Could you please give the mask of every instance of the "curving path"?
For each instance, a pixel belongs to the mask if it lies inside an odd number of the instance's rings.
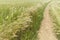
[[[38,34],[38,39],[41,40],[57,40],[57,39],[53,31],[53,24],[49,14],[49,6],[51,5],[49,5],[45,8],[44,13],[44,18],[42,22],[40,27],[41,27]]]

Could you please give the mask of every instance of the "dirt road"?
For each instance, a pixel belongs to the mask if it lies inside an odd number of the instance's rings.
[[[53,31],[53,24],[49,14],[49,4],[45,9],[44,14],[44,18],[42,22],[40,27],[41,27],[38,34],[38,39],[41,40],[57,40],[57,39]]]

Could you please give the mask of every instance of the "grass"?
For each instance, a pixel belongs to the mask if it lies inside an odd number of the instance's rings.
[[[40,29],[40,25],[43,18],[43,13],[45,8],[47,4],[45,5],[43,5],[43,7],[36,8],[38,9],[33,12],[30,11],[29,13],[30,13],[32,17],[31,16],[31,21],[32,21],[29,26],[30,27],[25,28],[27,29],[21,30],[21,28],[19,32],[18,30],[17,33],[15,34],[19,36],[12,38],[12,40],[38,40],[37,37],[38,30]]]
[[[42,11],[43,13],[43,8],[38,8],[35,12],[31,13],[33,12],[30,12],[32,16],[31,21],[32,19],[32,23],[30,23],[29,27],[28,27],[24,30],[22,30],[16,33],[17,36],[18,34],[18,37],[15,37],[14,40],[38,40],[36,39],[37,37],[37,32],[40,27],[40,24],[43,18],[43,14]],[[41,11],[40,12],[40,10],[41,10]],[[33,13],[34,13],[34,14],[33,15]]]
[[[55,34],[56,32],[56,35],[58,39],[59,40],[60,40],[60,11],[59,13],[60,9],[60,6],[58,2],[56,6],[56,4],[52,5],[51,6],[50,11],[50,15],[53,20],[54,28],[53,27]],[[52,6],[53,6],[53,7],[52,8]]]
[[[27,22],[30,23],[31,20],[30,20],[30,17],[29,14],[24,11],[28,8],[26,8],[27,6],[25,5],[25,6],[22,6],[22,5],[10,5],[8,6],[8,5],[2,5],[0,6],[0,40],[8,40],[11,39],[11,37],[13,37],[16,31],[20,29],[19,28],[28,26],[29,24],[27,25]],[[29,7],[29,6],[28,6]],[[4,35],[4,36],[3,36]]]
[[[35,10],[36,11],[31,12],[33,11],[28,11],[27,9],[33,6],[37,5],[37,3],[32,3],[34,2],[30,3],[18,4],[3,4],[1,5],[0,3],[0,40],[37,40],[37,31],[39,30],[41,22],[43,18],[43,16],[44,8],[45,8],[47,4],[45,5],[43,5]]]
[[[5,8],[5,6],[2,7],[0,7],[0,16],[1,18],[0,18],[0,32],[1,34],[0,34],[0,40],[35,40],[36,37],[37,37],[37,34],[36,33],[39,27],[40,27],[40,23],[42,21],[42,18],[43,18],[43,13],[42,12],[43,12],[43,8],[39,8],[35,11],[33,13],[32,12],[27,13],[27,12],[24,11],[25,9],[21,8],[20,11],[19,11],[20,6],[11,7],[12,9],[10,9],[10,6],[6,8]],[[24,28],[24,27],[29,26],[24,30],[24,29],[22,29],[22,27]],[[30,16],[33,16],[30,18]],[[17,37],[15,35],[17,35]],[[32,21],[32,22],[29,22]],[[22,11],[20,12],[20,11]],[[29,16],[29,15],[31,15]],[[26,17],[28,17],[26,18]],[[28,20],[26,21],[26,20]],[[22,9],[23,9],[23,10]],[[40,11],[41,10],[41,11]],[[13,14],[12,14],[13,13]],[[30,19],[31,19],[31,20]],[[32,37],[33,36],[33,37]]]

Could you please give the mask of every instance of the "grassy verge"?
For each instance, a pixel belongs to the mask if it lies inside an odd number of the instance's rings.
[[[28,25],[30,26],[25,29],[23,30],[19,29],[21,30],[16,33],[17,37],[12,38],[12,40],[38,40],[37,37],[37,32],[40,28],[40,25],[43,18],[43,14],[46,4],[45,6],[38,8],[36,8],[38,9],[33,12],[29,11],[31,12],[29,12],[32,17],[31,16],[31,20],[32,22]]]
[[[60,40],[60,11],[59,13],[60,9],[59,5],[60,6],[59,4],[55,5],[57,4],[53,5],[51,5],[50,14],[51,18],[53,19],[53,23],[54,27],[53,28],[56,35],[58,39],[59,40]],[[53,7],[52,8],[52,6],[53,6]]]
[[[30,21],[30,14],[29,14],[25,12],[26,10],[29,6],[24,5],[26,6],[18,5],[8,5],[10,6],[6,5],[1,5],[0,8],[0,40],[8,40],[12,38],[12,36],[13,38],[15,33],[19,28],[23,27],[27,27],[27,25],[28,27],[27,22],[30,23],[31,19]],[[30,6],[32,6],[31,4]]]
[[[32,13],[33,12],[30,12],[32,16],[31,18],[32,22],[30,23],[29,27],[28,27],[24,30],[22,30],[18,32],[17,33],[18,37],[15,37],[14,40],[19,40],[17,39],[22,40],[36,40],[37,34],[38,29],[40,28],[40,24],[43,18],[43,14],[42,11],[43,13],[43,8],[39,9],[36,10],[36,11]],[[41,11],[40,12],[40,10],[41,10]]]
[[[10,6],[3,4],[5,5],[1,5],[0,8],[0,40],[38,40],[36,39],[37,37],[37,32],[40,27],[40,24],[43,18],[43,15],[44,9],[46,5],[39,8],[36,8],[38,9],[32,12],[30,11],[27,12],[26,9],[31,6],[33,5],[21,5],[23,6],[19,5],[8,5]],[[26,27],[26,28],[25,29],[25,27]]]

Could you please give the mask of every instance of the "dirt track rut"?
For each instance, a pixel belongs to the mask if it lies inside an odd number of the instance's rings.
[[[49,14],[49,5],[45,8],[44,13],[44,18],[42,22],[40,27],[41,27],[38,34],[38,39],[41,40],[57,40],[57,39],[53,31],[53,24]]]

